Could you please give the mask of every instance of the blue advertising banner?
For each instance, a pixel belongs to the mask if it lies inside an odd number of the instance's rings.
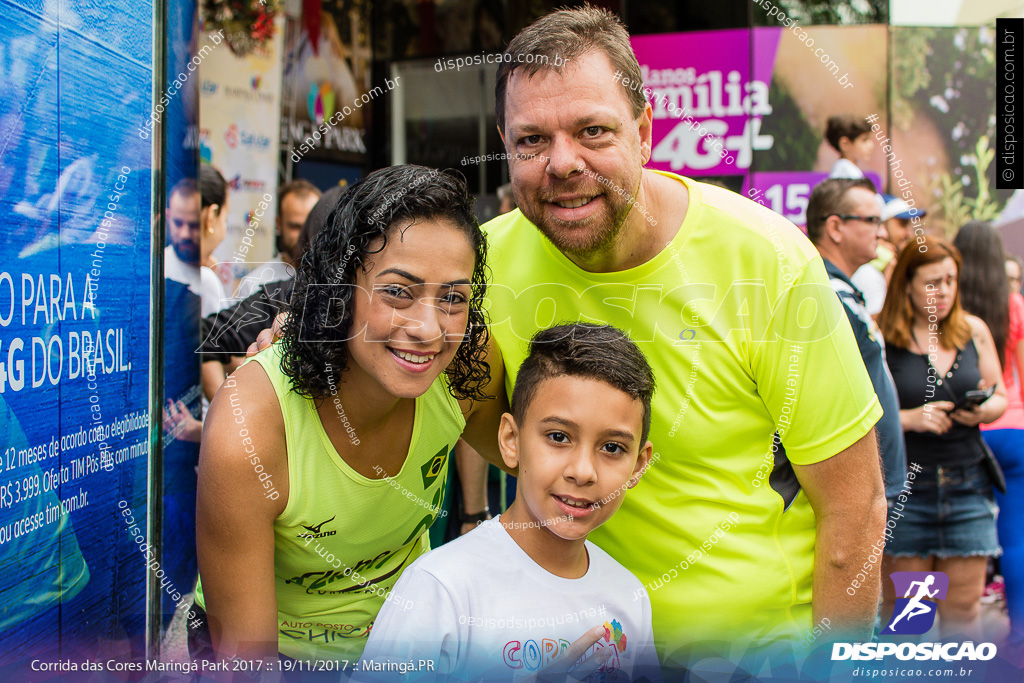
[[[135,127],[149,115],[152,84],[152,3],[125,4],[115,12],[80,3],[22,4],[0,0],[0,172],[0,251],[4,256],[0,279],[0,578],[0,655],[4,669],[27,667],[30,659],[143,656],[145,624],[145,543],[149,425],[151,142],[139,138]]]
[[[191,593],[198,575],[195,545],[196,482],[203,407],[198,350],[200,342],[200,199],[197,182],[199,163],[198,113],[200,79],[195,61],[200,61],[197,3],[188,1],[166,4],[166,76],[160,101],[155,103],[154,116],[161,117],[165,132],[166,206],[167,242],[164,249],[163,372],[163,429],[161,559],[169,584],[160,590],[160,601],[155,604],[166,627],[174,615],[179,596]]]

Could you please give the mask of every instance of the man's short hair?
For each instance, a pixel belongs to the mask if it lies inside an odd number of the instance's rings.
[[[195,179],[190,177],[185,177],[176,183],[172,188],[168,197],[168,203],[175,195],[179,195],[184,199],[195,195],[199,193],[198,185]]]
[[[595,50],[606,55],[614,69],[637,87],[631,88],[623,87],[630,103],[633,117],[637,119],[643,112],[647,103],[640,87],[643,79],[638,62],[630,44],[629,35],[620,19],[609,11],[588,5],[579,8],[559,10],[542,17],[519,32],[506,49],[497,71],[495,95],[496,117],[499,130],[505,132],[505,97],[510,77],[519,68],[529,77],[545,69],[561,74],[567,63]],[[594,84],[600,88],[606,84]]]
[[[297,179],[285,184],[278,188],[277,193],[277,215],[280,216],[284,198],[288,195],[293,193],[302,196],[314,195],[319,198],[322,193],[317,187],[307,180],[301,179]]]
[[[847,195],[851,189],[859,187],[875,193],[876,189],[872,181],[866,178],[851,179],[845,178],[827,178],[820,183],[813,189],[808,201],[807,212],[807,236],[813,243],[817,243],[822,236],[827,217],[834,214],[845,214],[852,210],[852,204]]]
[[[545,380],[563,376],[577,377],[604,382],[641,402],[643,406],[643,424],[639,447],[643,447],[649,435],[651,418],[651,402],[655,389],[655,377],[647,359],[636,344],[623,332],[612,326],[586,323],[561,324],[539,332],[532,339],[528,356],[518,371],[511,403],[512,412],[517,424],[523,426],[527,410],[536,395],[537,387]]]
[[[827,122],[825,136],[830,145],[837,151],[841,151],[839,145],[840,139],[846,137],[852,142],[862,135],[871,132],[871,127],[865,118],[846,114],[829,117]]]
[[[295,262],[300,262],[303,256],[315,237],[325,225],[328,217],[337,204],[347,188],[340,185],[335,185],[322,194],[307,216],[299,236],[294,256]]]

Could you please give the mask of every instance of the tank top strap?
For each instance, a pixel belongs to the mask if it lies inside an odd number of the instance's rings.
[[[255,362],[261,366],[266,373],[273,387],[281,408],[287,437],[291,436],[300,427],[310,399],[293,392],[290,377],[281,369],[282,353],[281,342],[277,342],[243,362],[243,366],[251,362]],[[291,443],[287,443],[288,449],[292,453]]]

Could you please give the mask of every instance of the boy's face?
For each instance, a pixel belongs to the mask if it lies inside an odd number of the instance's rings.
[[[542,381],[538,388],[521,425],[517,425],[511,414],[504,414],[499,432],[499,441],[504,461],[511,467],[519,466],[516,503],[522,506],[520,519],[544,524],[538,527],[567,540],[583,539],[590,531],[604,523],[620,507],[626,489],[635,486],[651,457],[653,448],[651,442],[640,443],[644,404],[605,382],[569,376],[562,376]]]
[[[851,141],[847,136],[840,139],[840,145],[843,156],[851,160],[859,166],[864,166],[869,162],[874,148],[874,142],[869,133],[863,133]]]
[[[913,235],[913,231],[911,227],[909,219],[897,218],[894,217],[885,222],[885,226],[888,233],[890,242],[900,249],[904,247]]]

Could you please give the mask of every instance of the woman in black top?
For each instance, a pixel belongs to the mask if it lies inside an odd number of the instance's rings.
[[[901,402],[900,417],[906,440],[908,471],[903,494],[890,502],[883,576],[884,617],[891,615],[897,596],[889,574],[897,571],[942,572],[950,579],[947,593],[936,595],[942,637],[965,633],[976,639],[987,559],[1001,553],[996,536],[992,483],[983,462],[986,454],[978,425],[996,420],[1005,411],[1006,401],[1000,365],[991,334],[983,321],[963,311],[958,298],[959,252],[944,239],[925,236],[907,245],[898,259],[878,321],[887,345],[887,360]],[[994,386],[994,395],[976,407],[954,409],[968,391]],[[930,618],[927,614],[915,617],[906,614],[898,627],[922,628]]]

